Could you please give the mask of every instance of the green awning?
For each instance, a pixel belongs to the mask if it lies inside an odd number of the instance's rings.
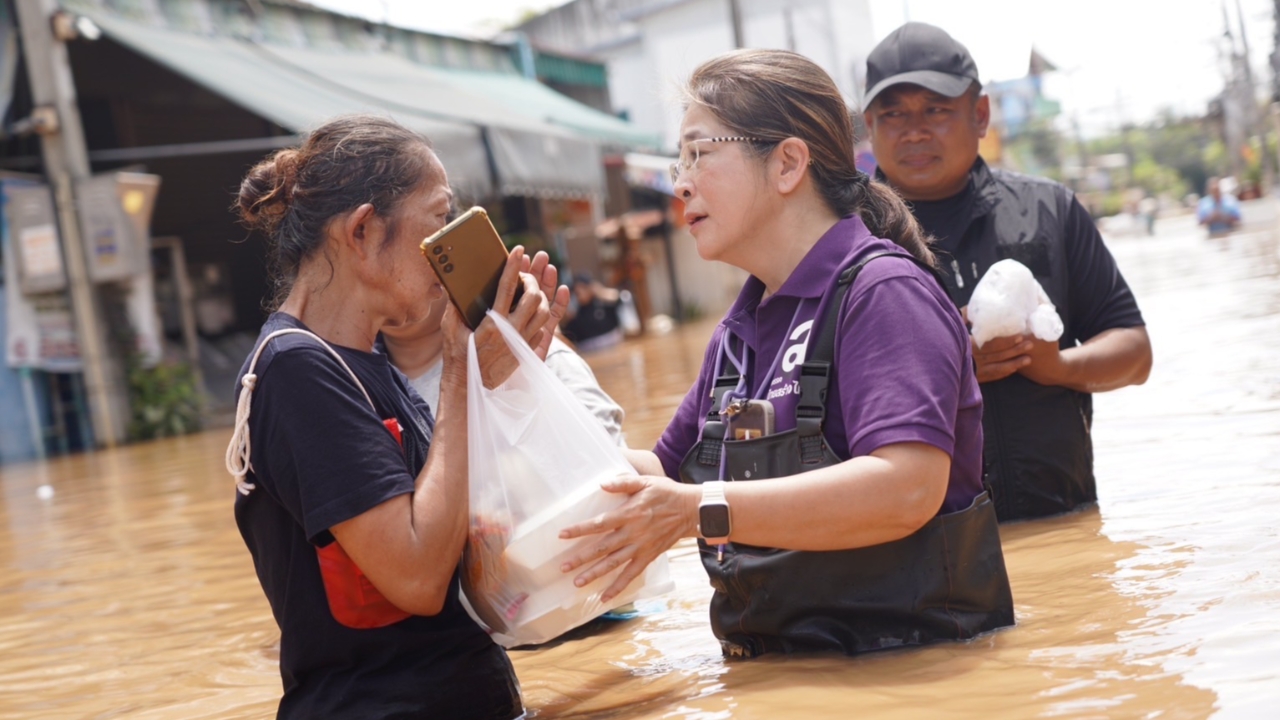
[[[600,146],[607,144],[628,147],[644,142],[645,136],[621,121],[580,104],[520,75],[429,67],[390,54],[334,53],[305,48],[254,45],[266,64],[292,72],[307,80],[325,82],[344,92],[356,93],[365,101],[407,112],[436,114],[441,117],[463,119],[486,129],[502,195],[567,196],[604,193],[604,180]]]
[[[460,190],[483,195],[491,186],[488,165],[479,127],[403,110],[393,110],[370,100],[364,100],[317,81],[311,81],[262,61],[260,54],[251,43],[225,37],[196,35],[143,25],[93,11],[91,17],[109,37],[132,50],[282,127],[298,132],[306,132],[335,116],[348,113],[367,112],[387,115],[429,138],[450,175],[451,183]]]
[[[465,87],[472,93],[484,96],[501,98],[508,110],[518,108],[552,126],[567,130],[576,135],[627,149],[656,149],[660,144],[658,136],[642,130],[617,117],[603,113],[557,92],[538,82],[517,75],[459,70],[451,70],[452,81]]]
[[[338,114],[369,111],[390,116],[431,139],[456,186],[469,189],[491,188],[495,170],[501,193],[550,196],[604,194],[602,147],[625,149],[657,146],[657,138],[615,117],[586,106],[513,72],[436,67],[407,57],[385,43],[311,43],[317,24],[332,23],[335,37],[351,34],[354,20],[314,10],[269,6],[259,23],[272,31],[254,33],[241,16],[231,23],[221,15],[217,0],[173,0],[163,5],[163,12],[125,17],[88,0],[62,0],[67,7],[90,17],[114,40],[283,127],[303,132]],[[291,23],[299,29],[290,35]]]
[[[657,144],[656,136],[639,130],[627,122],[584,105],[537,82],[517,74],[434,67],[417,63],[401,56],[388,53],[328,52],[310,48],[269,45],[256,45],[264,61],[300,74],[323,78],[335,86],[390,106],[402,106],[495,128],[536,131],[627,147],[649,147]]]

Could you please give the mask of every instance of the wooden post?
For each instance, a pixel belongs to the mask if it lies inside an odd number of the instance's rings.
[[[156,249],[167,250],[170,254],[170,265],[178,298],[182,331],[187,356],[197,388],[202,414],[207,405],[205,394],[206,390],[200,363],[197,328],[197,324],[194,311],[194,291],[188,274],[183,245],[181,237],[160,237],[152,239],[151,246]]]
[[[53,36],[52,17],[59,7],[56,0],[14,0],[34,106],[49,121],[36,127],[41,139],[45,173],[53,192],[79,350],[82,359],[96,441],[111,447],[123,440],[128,411],[121,369],[109,354],[106,331],[89,277],[85,245],[82,241],[80,219],[75,203],[74,182],[90,177],[90,167],[66,46]]]

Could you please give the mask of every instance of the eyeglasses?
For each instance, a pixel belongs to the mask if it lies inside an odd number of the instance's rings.
[[[670,165],[671,180],[673,185],[678,182],[681,173],[694,169],[700,157],[700,143],[740,142],[763,142],[759,139],[743,136],[700,138],[684,142],[681,147],[679,159]]]

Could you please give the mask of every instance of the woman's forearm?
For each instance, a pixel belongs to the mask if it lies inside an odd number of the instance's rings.
[[[945,497],[950,468],[950,456],[935,447],[919,443],[889,445],[870,454],[840,464],[783,479],[728,483],[726,491],[732,525],[731,542],[788,549],[820,551],[863,547],[896,540],[915,532],[937,514]]]
[[[646,450],[627,448],[622,448],[623,455],[639,475],[664,476],[665,471],[660,461],[654,452]]]
[[[920,443],[900,443],[835,466],[780,479],[727,483],[725,490],[731,521],[729,541],[767,547],[817,551],[851,549],[892,541],[910,535],[936,515],[945,497],[950,471],[950,457],[938,448]],[[631,495],[621,508],[562,530],[560,538],[599,537],[562,565],[561,572],[575,572],[575,582],[580,588],[624,564],[627,568],[604,593],[606,599],[617,594],[651,561],[680,539],[697,535],[701,488],[660,477],[630,477],[607,482],[604,489]]]
[[[384,596],[400,609],[418,615],[435,615],[443,608],[457,564],[467,537],[468,523],[468,484],[465,374],[451,373],[447,367],[441,386],[440,410],[426,464],[416,479],[414,492],[393,498],[350,520],[335,526],[331,530],[343,548]]]
[[[412,532],[422,564],[417,566],[416,573],[422,574],[427,587],[443,600],[466,541],[469,521],[469,508],[467,418],[467,385],[465,373],[451,379],[448,375],[442,378],[440,403],[442,418],[436,422],[428,460],[417,480],[413,501]]]

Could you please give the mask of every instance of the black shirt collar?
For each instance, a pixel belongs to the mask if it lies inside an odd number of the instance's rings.
[[[961,193],[967,192],[971,187],[977,191],[978,200],[975,204],[973,218],[979,217],[988,213],[993,209],[996,203],[996,184],[995,179],[989,167],[981,156],[978,156],[971,168],[970,173],[971,182]],[[874,176],[877,181],[892,185],[879,166],[877,165]]]

